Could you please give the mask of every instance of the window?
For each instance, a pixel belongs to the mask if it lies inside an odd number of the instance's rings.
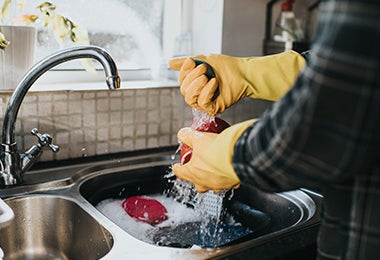
[[[151,62],[157,58],[162,56],[162,26],[164,0],[109,0],[105,1],[95,0],[71,0],[59,1],[57,0],[53,2],[57,7],[57,11],[61,14],[68,17],[72,20],[88,30],[90,43],[107,49],[112,55],[120,68],[127,69],[138,69],[151,67]],[[60,46],[55,40],[51,32],[43,28],[38,31],[37,41],[38,43],[36,58],[39,59],[44,57],[60,48],[70,46],[71,42],[64,43]],[[35,12],[36,1],[28,1],[24,12]],[[66,68],[79,68],[78,63],[73,62],[66,66]]]
[[[206,42],[216,42],[214,36],[210,35],[210,31],[204,28],[204,23],[200,24],[197,18],[193,18],[193,10],[199,6],[205,6],[202,0],[95,0],[67,0],[63,1],[53,0],[58,12],[74,21],[74,22],[87,29],[89,34],[90,44],[102,47],[109,51],[116,62],[121,73],[128,70],[129,76],[132,70],[139,79],[159,74],[162,67],[166,65],[169,58],[175,55],[191,54],[194,49],[193,27],[196,23],[209,35],[212,40]],[[52,32],[43,27],[38,30],[36,59],[38,60],[61,48],[72,46],[71,41],[59,45],[55,40]],[[79,61],[70,61],[55,68],[56,71],[69,70],[84,70]],[[36,7],[40,2],[26,0],[25,13],[36,13]],[[202,17],[202,21],[209,25],[213,23]],[[65,77],[61,76],[59,80],[65,81]],[[218,4],[219,0],[210,0]],[[197,41],[203,44],[207,41]],[[203,48],[198,48],[199,53]],[[211,13],[207,10],[207,16]],[[56,75],[53,80],[57,80]],[[211,17],[210,20],[216,21]]]

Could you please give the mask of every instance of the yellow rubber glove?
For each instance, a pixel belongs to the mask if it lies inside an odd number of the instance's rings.
[[[200,132],[188,127],[181,129],[178,133],[178,140],[192,148],[192,156],[190,160],[183,165],[178,163],[173,165],[172,169],[174,174],[179,178],[193,183],[199,192],[204,192],[208,190],[213,190],[216,192],[227,189],[238,188],[241,183],[235,172],[232,163],[234,146],[238,139],[245,130],[257,120],[254,119],[230,126],[219,134],[204,132]]]
[[[288,51],[283,53],[259,57],[238,58],[225,55],[212,55],[206,56],[202,55],[190,57],[175,58],[169,61],[169,67],[174,70],[179,70],[180,72],[178,81],[180,86],[181,93],[184,97],[186,103],[193,107],[207,112],[212,115],[223,112],[224,110],[245,97],[249,97],[274,101],[280,99],[289,89],[293,84],[299,73],[304,67],[306,63],[305,59],[299,54],[293,51]],[[205,74],[207,67],[206,63],[197,66],[192,58],[200,59],[210,65],[217,77],[209,80]],[[214,93],[218,89],[219,95],[213,100]]]

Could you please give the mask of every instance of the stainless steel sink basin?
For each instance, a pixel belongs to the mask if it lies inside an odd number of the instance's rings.
[[[104,228],[92,217],[74,202],[59,196],[45,195],[30,195],[32,196],[19,197],[6,200],[6,202],[15,213],[15,218],[8,227],[4,228],[0,237],[0,245],[4,252],[6,259],[97,259],[102,257],[112,248],[113,242],[112,235]]]
[[[238,189],[235,193],[231,200],[228,200],[225,206],[231,215],[242,223],[253,232],[238,238],[237,241],[228,241],[228,244],[218,244],[217,247],[231,245],[240,243],[283,230],[288,230],[298,225],[304,224],[315,215],[317,208],[316,204],[307,193],[300,190],[276,194],[266,193],[256,189],[248,189],[244,190]],[[165,190],[170,189],[170,184],[165,176],[170,170],[167,165],[158,165],[127,170],[115,171],[111,173],[98,175],[88,179],[81,184],[80,189],[81,195],[93,205],[95,206],[101,201],[107,199],[124,199],[131,196],[140,195],[152,195],[163,194]],[[183,238],[191,232],[197,233],[196,227],[193,223],[190,223],[182,228],[187,230],[182,235],[178,235],[180,228],[166,228],[168,234],[164,233],[165,240],[164,243],[157,237],[161,245],[189,248],[197,242],[195,235]],[[263,219],[263,214],[269,218],[269,222]],[[108,215],[110,219],[115,221],[112,215]],[[243,206],[245,210],[241,210]]]

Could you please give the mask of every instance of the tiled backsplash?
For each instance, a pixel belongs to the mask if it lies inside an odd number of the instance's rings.
[[[40,160],[45,161],[76,158],[113,153],[176,145],[177,141],[176,134],[181,127],[189,125],[192,119],[191,109],[185,104],[177,86],[157,88],[135,89],[105,90],[30,92],[26,95],[18,115],[16,125],[16,140],[19,151],[24,151],[37,142],[36,137],[30,134],[31,129],[38,128],[40,133],[47,133],[52,136],[54,143],[60,146],[60,151],[55,154],[49,151],[44,152]],[[260,114],[267,104],[245,98],[220,116],[230,123],[235,123]],[[0,126],[2,126],[6,106],[11,95],[9,92],[1,92],[0,97]]]

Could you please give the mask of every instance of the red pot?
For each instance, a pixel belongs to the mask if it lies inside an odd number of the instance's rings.
[[[202,122],[200,125],[198,121],[193,121],[191,127],[199,131],[205,132],[220,133],[225,129],[229,127],[231,125],[219,117],[215,117],[212,121]],[[186,163],[191,159],[192,149],[188,145],[184,144],[181,145],[180,158],[180,162],[182,165]]]

